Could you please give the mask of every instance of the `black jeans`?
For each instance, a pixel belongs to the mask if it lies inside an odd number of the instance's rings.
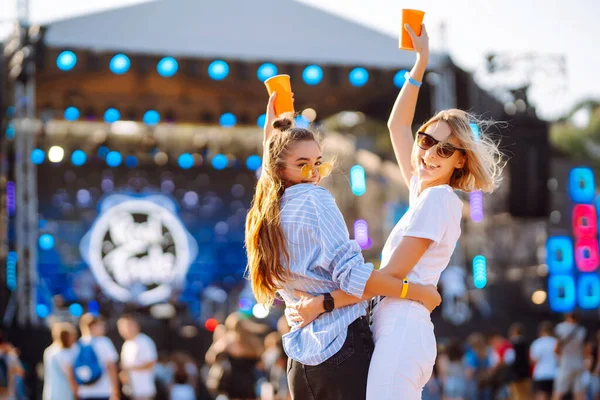
[[[347,337],[342,347],[337,353],[321,364],[314,366],[304,365],[289,358],[287,367],[288,377],[288,382],[292,400],[364,400],[366,396],[368,370],[374,347],[371,331],[366,317],[361,317],[352,323],[348,328]]]

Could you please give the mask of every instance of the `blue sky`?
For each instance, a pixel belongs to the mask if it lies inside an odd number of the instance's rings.
[[[482,86],[490,88],[518,82],[530,75],[535,83],[530,95],[542,117],[555,118],[567,111],[578,101],[588,98],[600,99],[600,81],[598,74],[600,63],[600,53],[597,49],[597,40],[600,36],[600,23],[596,20],[600,12],[600,2],[593,0],[560,1],[556,0],[489,0],[483,1],[460,0],[298,0],[304,3],[327,10],[357,22],[394,36],[399,35],[401,8],[417,8],[426,11],[426,19],[433,49],[447,49],[457,64],[475,74]],[[35,22],[47,22],[66,17],[142,2],[142,0],[31,0],[31,19]],[[491,51],[520,60],[518,72],[495,77],[484,74],[484,57]],[[0,0],[0,20],[13,18],[15,14],[15,0]],[[549,60],[557,56],[566,56],[566,77],[562,78],[553,68]],[[445,34],[442,39],[442,21],[445,25]],[[537,60],[534,64],[524,60]],[[535,53],[538,58],[530,58]]]

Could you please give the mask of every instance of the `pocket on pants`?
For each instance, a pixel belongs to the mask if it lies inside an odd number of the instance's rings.
[[[324,362],[326,364],[338,365],[342,363],[353,355],[355,354],[355,348],[354,337],[352,329],[348,329],[346,339],[342,347],[339,351]]]
[[[419,333],[421,344],[421,351],[422,357],[420,366],[423,373],[423,386],[429,380],[432,374],[437,355],[437,344],[432,324],[426,324],[419,327]]]

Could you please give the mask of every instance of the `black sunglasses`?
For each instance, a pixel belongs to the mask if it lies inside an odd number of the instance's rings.
[[[465,153],[464,149],[454,146],[448,143],[442,143],[438,140],[434,138],[430,135],[424,132],[418,132],[416,142],[419,147],[424,150],[428,150],[433,147],[437,145],[436,153],[437,151],[437,155],[443,158],[449,158],[453,155],[456,150],[460,151],[464,154]]]

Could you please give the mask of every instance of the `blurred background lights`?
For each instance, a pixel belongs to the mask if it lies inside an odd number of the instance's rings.
[[[306,129],[310,127],[310,121],[309,121],[302,115],[297,115],[295,119],[295,127],[300,128],[304,128]]]
[[[157,65],[157,71],[161,76],[166,77],[172,77],[177,73],[178,69],[178,64],[176,60],[172,57],[165,57],[159,61]]]
[[[252,310],[252,314],[253,314],[255,318],[262,319],[266,318],[269,314],[269,310],[264,304],[258,303],[253,306]]]
[[[132,155],[128,155],[125,160],[125,165],[129,168],[136,168],[138,165],[138,160],[136,156]]]
[[[53,163],[58,163],[62,161],[64,157],[64,150],[62,147],[58,146],[52,146],[48,151],[48,160]]]
[[[221,80],[225,79],[228,75],[229,71],[229,65],[225,61],[219,60],[214,60],[208,67],[208,73],[211,79],[216,80]]]
[[[106,162],[109,167],[118,167],[122,162],[122,155],[117,151],[110,151],[106,156]]]
[[[79,317],[84,314],[82,313],[84,312],[83,308],[80,304],[76,303],[74,303],[69,306],[69,311],[72,316],[77,317]]]
[[[54,237],[51,235],[46,233],[39,236],[38,243],[40,249],[45,250],[50,250],[55,247],[54,246]]]
[[[257,126],[261,128],[261,129],[265,127],[264,126],[266,121],[266,114],[261,114],[257,119]]]
[[[71,161],[72,165],[76,166],[80,166],[84,165],[87,160],[87,156],[85,152],[81,150],[75,150],[71,155]]]
[[[113,108],[110,108],[105,111],[104,116],[104,121],[107,123],[113,123],[119,120],[120,118],[120,113],[117,109]]]
[[[398,88],[402,88],[405,82],[405,77],[404,77],[407,71],[405,70],[399,70],[394,76],[393,81],[394,85]]]
[[[480,137],[480,131],[479,126],[475,123],[471,123],[469,124],[471,128],[471,129],[476,140],[477,141],[479,141]]]
[[[160,121],[160,114],[155,110],[149,110],[144,113],[143,118],[143,122],[147,125],[152,126],[157,125]]]
[[[547,299],[547,295],[546,291],[542,290],[537,290],[532,294],[531,299],[532,303],[539,305],[543,304],[546,300]]]
[[[226,168],[228,164],[228,157],[222,154],[216,154],[212,159],[212,167],[218,170],[222,170]]]
[[[356,196],[361,196],[365,194],[366,190],[366,178],[365,171],[363,167],[359,165],[356,165],[351,168],[350,173],[350,182],[352,193]]]
[[[92,200],[90,191],[89,191],[85,189],[79,189],[77,192],[76,197],[78,205],[85,207],[89,206],[91,204],[91,200]]]
[[[311,123],[315,121],[317,115],[316,111],[312,108],[305,108],[307,109],[303,110],[301,114],[303,118],[307,121]]]
[[[251,311],[254,304],[255,303],[251,300],[253,299],[245,298],[240,298],[240,299],[238,303],[238,307],[240,311]]]
[[[205,329],[210,332],[214,332],[217,327],[219,324],[217,320],[213,318],[210,318],[206,320],[205,325]]]
[[[190,208],[190,209],[195,207],[199,204],[198,203],[199,198],[197,193],[195,192],[189,191],[184,194],[184,195],[182,200],[185,207]]]
[[[77,62],[77,57],[74,52],[66,50],[60,53],[57,57],[57,66],[60,70],[64,71],[68,71],[74,68]]]
[[[184,153],[179,156],[178,160],[178,164],[180,168],[185,169],[189,169],[193,167],[194,165],[194,160],[193,156],[189,153]]]
[[[482,191],[478,190],[479,191],[474,191],[469,193],[470,205],[470,214],[472,221],[477,223],[482,221],[484,217],[483,202],[483,196]]]
[[[351,85],[357,87],[361,87],[365,85],[368,81],[369,77],[368,71],[365,69],[361,67],[357,67],[352,70],[349,74],[349,81]]]
[[[12,123],[8,123],[5,132],[5,137],[9,140],[15,139],[14,138],[16,133],[15,125]],[[264,121],[263,124],[264,126]]]
[[[38,148],[37,148],[32,151],[31,156],[31,160],[34,164],[38,165],[43,163],[45,159],[45,155],[44,151]]]
[[[315,85],[319,84],[322,80],[323,76],[323,72],[322,68],[317,65],[308,65],[303,71],[302,75],[304,82],[308,85]]]
[[[107,155],[110,151],[108,147],[104,146],[100,146],[98,149],[97,154],[99,158],[104,159],[105,159]]]
[[[17,284],[17,259],[18,261],[17,253],[13,251],[9,251],[7,255],[6,268],[6,280],[7,288],[11,291],[15,291]]]
[[[260,156],[255,154],[256,155],[250,155],[246,160],[246,166],[249,170],[254,171],[261,167],[262,163],[261,157]]]
[[[234,114],[230,113],[225,113],[220,116],[219,120],[219,124],[223,127],[227,128],[228,127],[232,127],[236,125],[236,117]]]
[[[359,245],[362,249],[366,249],[369,245],[368,227],[368,223],[364,220],[358,219],[360,220],[355,221],[354,226],[354,239]]]
[[[117,54],[112,57],[109,66],[110,70],[115,74],[119,75],[124,74],[130,69],[131,63],[129,57],[123,54]]]
[[[482,255],[478,255],[473,258],[473,282],[475,287],[479,289],[483,289],[487,284],[487,273],[486,258]]]
[[[80,118],[80,112],[78,108],[71,106],[67,108],[66,108],[64,112],[64,119],[68,121],[74,121]]]
[[[37,304],[36,307],[36,313],[38,317],[44,319],[48,317],[50,312],[50,310],[48,306],[44,304]]]
[[[154,159],[155,163],[159,166],[163,166],[167,164],[168,160],[168,156],[165,152],[161,151],[159,151],[154,155]]]
[[[265,80],[277,75],[278,71],[277,67],[274,64],[270,63],[264,63],[257,69],[257,73],[258,79],[262,82],[266,81]]]

